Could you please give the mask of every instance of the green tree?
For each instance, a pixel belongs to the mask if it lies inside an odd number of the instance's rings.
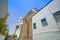
[[[0,34],[4,35],[5,37],[7,34],[7,26],[4,22],[4,19],[2,18],[0,18]]]

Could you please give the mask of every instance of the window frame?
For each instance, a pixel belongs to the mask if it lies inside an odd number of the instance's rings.
[[[59,17],[59,16],[55,16],[59,14],[60,15],[60,10],[56,12],[53,14],[53,15],[56,22],[60,22],[60,19],[56,18],[58,17]]]
[[[36,23],[33,23],[33,28],[36,29]]]
[[[43,27],[48,26],[48,22],[47,22],[46,18],[42,18],[44,19],[41,19],[41,23]]]

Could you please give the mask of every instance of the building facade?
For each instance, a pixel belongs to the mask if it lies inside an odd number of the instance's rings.
[[[23,23],[20,34],[20,39],[18,40],[32,40],[32,15],[37,12],[38,11],[36,11],[32,9],[30,12],[29,10],[29,12],[23,19]]]
[[[0,18],[3,18],[4,20],[4,24],[7,19],[9,15],[8,12],[8,0],[0,0]]]
[[[21,16],[18,21],[18,23],[16,27],[15,33],[14,34],[18,37],[15,39],[19,39],[21,28],[21,27],[23,23],[23,18]]]
[[[4,18],[8,10],[8,0],[0,0],[0,17]]]
[[[51,2],[42,9],[40,11],[34,15],[33,14],[32,20],[32,24],[33,36],[33,40],[60,40],[60,0],[52,0]]]

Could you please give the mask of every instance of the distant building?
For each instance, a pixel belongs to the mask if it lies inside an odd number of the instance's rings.
[[[0,17],[4,18],[8,10],[8,0],[0,0]]]
[[[17,39],[19,39],[21,27],[23,23],[23,19],[24,18],[20,17],[18,23],[16,27],[15,34],[17,37]]]
[[[20,39],[18,40],[32,40],[32,15],[33,15],[38,11],[36,11],[32,9],[32,10],[29,11],[27,15],[23,18],[23,23],[20,34]]]
[[[33,32],[32,30],[33,34],[33,40],[60,40],[60,0],[51,0],[53,1],[49,2],[49,4],[48,4],[37,13],[34,15],[33,14],[32,21],[32,28]]]

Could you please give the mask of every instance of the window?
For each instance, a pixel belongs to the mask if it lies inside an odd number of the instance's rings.
[[[34,29],[36,29],[36,23],[33,24]]]
[[[53,15],[56,21],[56,22],[60,22],[60,11],[57,12],[53,14]]]
[[[24,23],[27,23],[27,19],[26,20],[25,18]]]
[[[47,26],[48,24],[46,20],[46,18],[45,18],[41,20],[42,26]]]

